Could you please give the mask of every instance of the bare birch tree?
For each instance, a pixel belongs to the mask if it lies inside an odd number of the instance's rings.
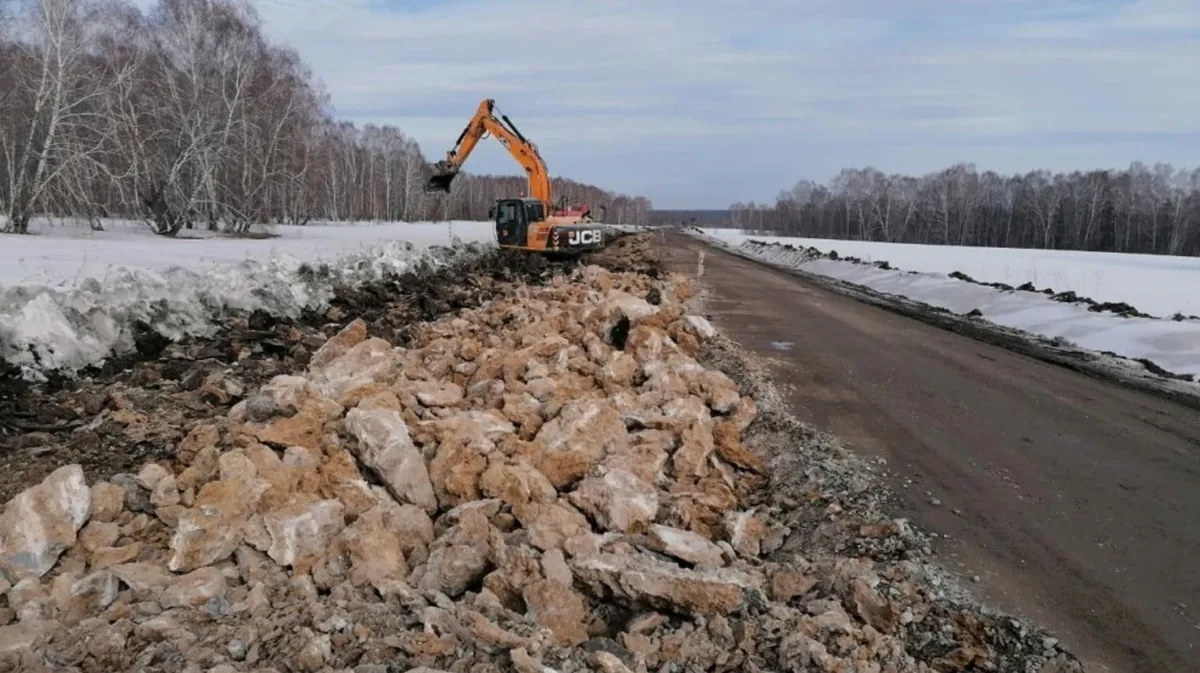
[[[1006,176],[989,171],[980,174],[972,164],[960,164],[923,176],[885,175],[871,167],[841,170],[826,186],[803,180],[790,190],[782,190],[771,208],[738,202],[730,206],[729,218],[735,227],[766,230],[807,237],[962,245],[1052,248],[1187,255],[1200,255],[1200,170],[1186,171],[1160,163],[1151,168],[1137,161],[1124,171],[1090,171],[1065,174],[1042,171]]]
[[[144,13],[127,0],[0,0],[0,229],[24,234],[36,213],[85,217],[98,226],[105,216],[141,219],[155,232],[170,237],[189,227],[202,226],[238,234],[259,223],[305,224],[313,219],[408,220],[441,217],[484,218],[495,198],[524,194],[526,184],[515,164],[512,174],[493,176],[463,173],[449,198],[428,198],[422,189],[429,167],[418,144],[391,125],[359,127],[331,116],[328,96],[295,51],[268,41],[254,7],[244,0],[161,0]],[[623,203],[620,210],[645,221],[650,202],[556,177],[555,192],[572,202]]]

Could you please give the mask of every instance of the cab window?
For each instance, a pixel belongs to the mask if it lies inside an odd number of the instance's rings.
[[[499,214],[497,223],[503,225],[516,225],[522,223],[522,211],[520,202],[508,202],[499,204]]]
[[[530,222],[539,222],[545,219],[542,212],[543,208],[543,204],[539,202],[526,202],[526,210],[527,220]]]

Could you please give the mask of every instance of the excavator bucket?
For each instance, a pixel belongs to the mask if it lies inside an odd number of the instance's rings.
[[[446,165],[446,162],[438,162],[434,167],[433,175],[427,181],[425,187],[425,191],[430,192],[449,192],[451,183],[458,173],[457,169]]]
[[[438,173],[429,178],[425,186],[425,191],[430,192],[449,192],[451,183],[456,174],[453,173]]]

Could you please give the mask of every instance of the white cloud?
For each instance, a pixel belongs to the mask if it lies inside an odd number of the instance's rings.
[[[270,35],[297,48],[329,88],[339,113],[365,121],[394,123],[415,138],[430,157],[444,152],[481,98],[492,97],[541,148],[551,166],[570,168],[574,177],[636,192],[665,184],[658,202],[679,207],[690,197],[700,206],[722,205],[737,199],[766,199],[799,177],[828,178],[831,167],[871,160],[885,170],[929,170],[931,161],[973,160],[982,168],[1022,170],[1069,159],[1121,166],[1138,157],[1150,161],[1200,153],[1200,76],[1194,64],[1200,62],[1200,4],[1192,0],[1087,1],[825,0],[449,0],[414,9],[366,0],[256,0]],[[713,166],[769,165],[780,172],[772,185],[730,180],[726,188],[711,186]],[[469,168],[488,172],[514,172],[504,152],[480,152]],[[663,157],[686,157],[685,165],[655,165]],[[1175,134],[1171,145],[1152,140],[1158,134]],[[689,194],[687,175],[705,186]],[[1031,138],[1054,139],[1042,149]],[[1021,150],[998,149],[1008,140]]]

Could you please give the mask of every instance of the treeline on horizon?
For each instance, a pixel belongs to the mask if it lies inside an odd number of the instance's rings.
[[[918,177],[884,173],[874,168],[844,169],[825,186],[805,179],[789,190],[781,191],[773,204],[735,203],[730,208],[730,221],[735,228],[802,237],[950,245],[1077,250],[1200,256],[1200,169],[1180,169],[1161,163],[1151,166],[1135,161],[1127,170],[1099,170],[1058,173],[1042,170],[1013,175],[977,171],[973,164],[959,163],[947,169]]]
[[[422,188],[430,169],[419,145],[397,127],[355,124],[334,118],[329,97],[294,49],[267,41],[260,18],[248,2],[233,0],[163,0],[144,13],[128,0],[0,0],[0,229],[23,234],[35,215],[86,217],[98,229],[106,216],[144,220],[156,233],[169,236],[194,226],[239,234],[257,223],[304,224],[311,220],[370,220],[485,219],[494,198],[527,194],[525,177],[460,174],[448,195],[427,195]],[[554,194],[573,203],[607,204],[610,216],[642,224],[652,204],[648,201],[562,178],[553,179]]]

